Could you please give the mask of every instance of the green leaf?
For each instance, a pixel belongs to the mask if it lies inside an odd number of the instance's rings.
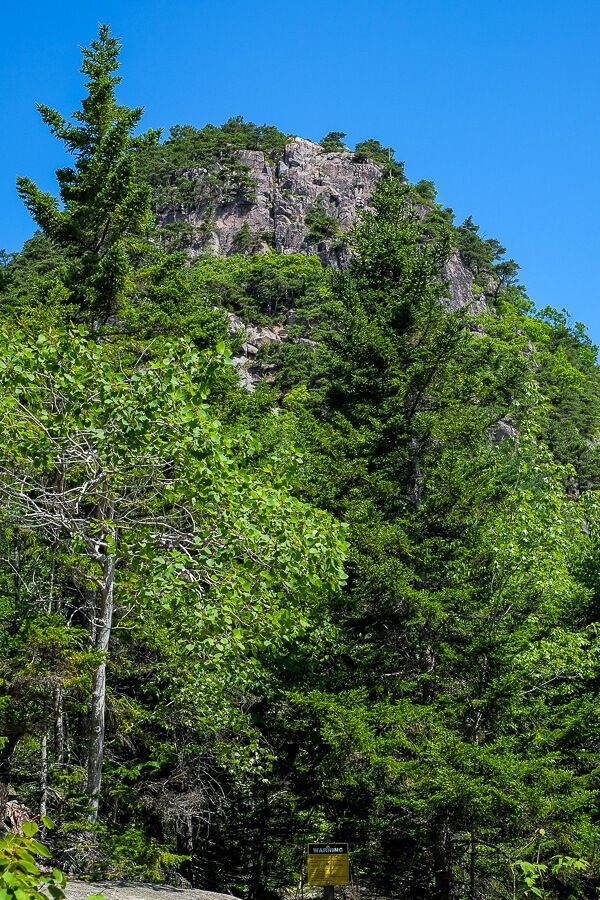
[[[42,856],[49,859],[52,855],[51,851],[43,844],[38,841],[32,840],[30,846],[32,852],[36,855]]]

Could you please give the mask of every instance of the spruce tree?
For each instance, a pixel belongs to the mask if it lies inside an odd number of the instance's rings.
[[[86,77],[87,95],[69,123],[58,111],[42,104],[38,106],[42,119],[74,158],[73,165],[56,170],[60,198],[43,191],[28,177],[17,178],[18,192],[40,228],[56,247],[67,251],[68,264],[60,275],[70,294],[70,301],[78,307],[84,319],[92,318],[100,323],[116,313],[131,277],[130,251],[132,238],[143,234],[151,224],[150,187],[140,183],[136,175],[136,154],[141,149],[157,142],[160,133],[153,130],[138,136],[135,132],[143,113],[142,107],[128,108],[117,103],[115,89],[122,79],[118,75],[121,42],[112,36],[108,25],[100,25],[98,38],[83,50],[82,72]]]
[[[448,310],[442,267],[451,247],[445,235],[428,241],[407,189],[395,178],[381,183],[354,236],[355,255],[348,270],[332,279],[332,295],[321,331],[321,374],[312,392],[290,391],[285,404],[296,414],[298,442],[303,454],[301,488],[312,502],[344,519],[349,527],[348,585],[342,597],[333,599],[328,622],[306,647],[297,646],[280,661],[280,684],[288,684],[287,705],[279,715],[282,747],[293,752],[293,807],[327,823],[320,833],[352,843],[356,865],[381,895],[440,900],[509,896],[523,866],[537,878],[537,865],[558,867],[559,853],[584,867],[596,837],[589,818],[597,800],[587,748],[597,741],[596,723],[590,716],[593,640],[583,617],[591,598],[573,570],[583,530],[581,509],[565,493],[566,473],[539,440],[537,421],[544,407],[522,335],[488,315],[483,334],[464,310]],[[510,415],[517,429],[513,438],[490,440],[495,425]],[[585,739],[557,737],[557,723],[563,715]],[[552,871],[561,892],[570,876],[559,868]]]

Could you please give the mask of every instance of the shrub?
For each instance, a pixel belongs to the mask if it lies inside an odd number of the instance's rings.
[[[0,840],[0,896],[5,900],[48,900],[48,895],[54,900],[63,900],[66,881],[64,874],[58,868],[53,868],[50,875],[42,874],[35,857],[50,858],[52,854],[46,846],[34,838],[40,829],[33,821],[26,821],[23,825],[23,835],[12,833]],[[46,827],[51,827],[51,821],[45,816],[43,820]]]

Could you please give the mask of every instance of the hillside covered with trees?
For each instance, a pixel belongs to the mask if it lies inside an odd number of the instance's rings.
[[[18,807],[40,822],[51,815],[51,861],[67,873],[207,887],[258,900],[302,892],[307,841],[349,841],[354,887],[366,896],[418,900],[598,897],[600,890],[600,743],[598,602],[600,590],[600,374],[595,346],[565,311],[535,308],[503,246],[437,203],[433,182],[409,183],[392,149],[371,138],[348,150],[342,132],[330,132],[315,151],[373,176],[373,194],[358,203],[352,226],[334,212],[345,205],[329,194],[303,208],[299,252],[278,245],[280,232],[242,223],[223,255],[210,248],[222,203],[247,213],[261,194],[247,155],[279,173],[278,194],[293,209],[285,158],[292,136],[236,118],[221,125],[141,133],[142,110],[118,105],[119,42],[104,25],[83,56],[86,98],[70,120],[45,105],[39,112],[72,161],[56,173],[59,197],[43,192],[25,175],[16,186],[38,229],[19,253],[0,256],[0,823]],[[453,271],[468,281],[470,301],[454,303]]]

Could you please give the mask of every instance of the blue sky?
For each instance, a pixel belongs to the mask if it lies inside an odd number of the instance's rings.
[[[145,126],[220,123],[234,114],[317,140],[330,130],[347,131],[349,144],[372,136],[395,147],[411,181],[426,178],[436,182],[441,202],[453,208],[459,221],[471,214],[485,236],[498,238],[522,267],[521,277],[535,303],[568,309],[575,320],[585,322],[594,341],[600,344],[600,1],[552,0],[289,0],[207,2],[203,0],[79,0],[60,4],[34,1],[4,5],[0,38],[1,129],[0,156],[0,247],[15,251],[32,232],[32,224],[14,191],[15,175],[26,174],[51,190],[54,169],[64,161],[58,145],[40,122],[34,105],[41,101],[70,114],[82,97],[79,47],[94,38],[98,21],[107,22],[124,41],[122,102],[146,106]]]

